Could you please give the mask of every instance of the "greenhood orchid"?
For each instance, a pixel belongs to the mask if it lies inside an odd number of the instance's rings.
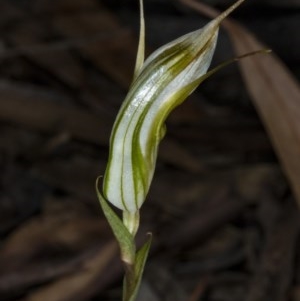
[[[203,81],[221,68],[238,59],[261,51],[254,52],[226,62],[208,71],[216,46],[220,22],[239,5],[245,0],[239,0],[228,9],[201,29],[187,34],[161,47],[144,61],[144,43],[145,31],[142,0],[140,0],[141,18],[139,45],[133,81],[114,123],[110,139],[110,149],[108,162],[103,180],[103,194],[98,188],[98,179],[96,184],[97,194],[104,213],[120,246],[121,256],[125,269],[123,296],[123,301],[134,301],[138,290],[151,243],[151,236],[137,252],[134,238],[139,226],[139,210],[145,200],[151,184],[155,168],[159,144],[165,133],[165,121],[172,110],[186,99],[197,87]],[[108,205],[107,201],[123,211],[123,221],[119,218],[112,208]]]
[[[186,99],[206,77],[216,45],[220,22],[244,0],[240,0],[223,13],[217,18],[208,23],[205,27],[185,35],[163,46],[154,52],[147,60],[143,63],[144,41],[144,18],[141,12],[141,30],[138,54],[134,78],[126,98],[121,107],[114,124],[110,140],[110,152],[103,184],[103,193],[106,199],[118,208],[131,214],[138,212],[146,197],[151,183],[155,167],[159,143],[165,132],[164,122],[171,111]]]

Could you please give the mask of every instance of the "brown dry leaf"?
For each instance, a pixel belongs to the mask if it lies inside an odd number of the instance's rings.
[[[99,7],[99,11],[93,13],[89,12],[70,16],[58,16],[52,20],[54,29],[67,39],[74,38],[95,37],[87,43],[82,43],[77,47],[84,57],[91,61],[97,67],[124,88],[128,88],[131,82],[132,78],[134,62],[135,62],[137,42],[131,32],[121,27],[113,14],[111,14],[103,8]],[[100,33],[102,33],[101,38],[96,38]]]
[[[17,228],[3,243],[0,253],[0,294],[9,294],[23,290],[34,285],[40,284],[57,278],[72,272],[77,272],[83,262],[94,256],[93,249],[102,245],[106,244],[109,234],[109,229],[105,220],[100,220],[89,213],[87,209],[82,203],[78,202],[74,199],[64,200],[49,198],[48,203],[43,213],[23,223],[22,227]]]
[[[77,101],[91,105],[104,111],[110,110],[111,106],[103,98],[107,99],[108,95],[103,90],[103,86],[94,83],[99,83],[100,76],[87,67],[79,54],[79,49],[85,49],[83,54],[86,60],[98,60],[97,67],[104,68],[101,72],[106,73],[116,81],[120,78],[122,84],[127,87],[131,80],[133,68],[130,64],[130,60],[124,59],[127,65],[123,68],[111,67],[117,59],[121,61],[123,57],[119,54],[114,57],[111,53],[116,50],[115,45],[125,41],[128,48],[131,41],[126,37],[131,34],[119,25],[115,16],[104,9],[95,1],[74,1],[72,9],[70,0],[50,4],[50,0],[43,0],[29,6],[39,14],[44,13],[44,18],[28,18],[25,11],[19,18],[17,24],[10,30],[3,33],[3,43],[11,46],[5,47],[0,52],[1,59],[22,58],[31,66],[30,71],[36,76],[48,81],[50,85],[56,87],[60,90],[64,88],[65,92],[76,97]],[[11,14],[12,6],[5,6],[0,12],[0,19],[5,19],[6,14]],[[131,47],[132,58],[136,49]],[[90,48],[95,56],[89,57]],[[15,3],[12,8],[19,7]],[[100,49],[95,49],[96,44]],[[50,14],[48,10],[54,10]],[[135,40],[131,44],[136,45]],[[4,23],[3,28],[8,25]]]
[[[59,15],[54,17],[52,21],[53,27],[57,32],[68,40],[77,39],[79,40],[88,38],[85,43],[78,43],[75,48],[79,50],[85,58],[91,61],[94,65],[100,69],[120,85],[127,88],[131,82],[134,62],[136,53],[136,42],[132,34],[127,30],[122,28],[113,14],[111,14],[102,7],[92,12],[91,11],[70,15]]]
[[[300,91],[298,83],[280,60],[275,54],[264,55],[266,56],[259,55],[250,57],[239,62],[246,86],[259,113],[277,153],[295,196],[300,204],[300,119]],[[237,55],[240,55],[261,49],[267,48],[255,38],[251,33],[238,23],[228,19],[223,22],[224,27],[227,31],[232,42]],[[218,15],[217,11],[201,3],[201,4],[193,0],[179,0],[198,11],[212,17]]]
[[[73,274],[64,277],[52,283],[33,292],[25,299],[22,301],[66,301],[70,300],[75,301],[83,301],[88,299],[95,294],[95,291],[101,290],[101,285],[100,285],[104,278],[109,278],[106,269],[111,267],[112,261],[117,257],[118,247],[115,241],[110,241],[92,257],[85,261],[79,269]]]
[[[66,215],[57,217],[53,216],[43,216],[31,219],[8,238],[6,240],[0,253],[0,260],[1,264],[0,275],[3,268],[17,268],[25,262],[31,260],[38,254],[42,253],[44,249],[48,249],[52,246],[59,246],[67,248],[75,252],[79,249],[84,249],[85,246],[96,244],[97,240],[104,239],[100,236],[106,233],[106,229],[105,224],[101,223],[101,220],[89,217],[72,217]]]
[[[100,113],[97,115],[87,110],[83,110],[74,106],[68,105],[62,105],[58,104],[59,101],[64,100],[68,101],[64,95],[50,92],[52,91],[40,89],[33,85],[21,85],[14,82],[0,81],[0,95],[1,99],[0,106],[0,119],[10,122],[15,122],[30,128],[33,128],[43,132],[52,133],[58,133],[65,132],[74,138],[99,144],[107,144],[109,138],[109,134],[112,122],[108,117]]]

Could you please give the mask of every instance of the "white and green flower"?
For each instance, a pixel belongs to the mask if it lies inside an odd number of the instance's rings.
[[[150,187],[155,168],[159,143],[165,133],[165,120],[173,109],[184,101],[197,87],[200,83],[221,68],[236,60],[256,53],[269,52],[265,50],[253,52],[228,61],[208,71],[216,46],[220,22],[244,0],[238,1],[218,17],[210,22],[203,28],[187,34],[160,48],[156,51],[144,62],[144,28],[143,5],[142,0],[140,0],[141,14],[141,27],[139,45],[133,82],[116,118],[112,131],[110,141],[110,150],[108,162],[103,181],[103,196],[98,187],[99,177],[96,183],[96,191],[104,214],[119,244],[121,256],[125,270],[123,297],[123,301],[135,301],[140,284],[144,268],[151,244],[151,234],[139,250],[136,250],[135,237],[139,224],[139,210],[145,200]],[[124,212],[122,221],[107,202],[108,201]]]
[[[125,212],[124,216],[137,214],[147,195],[152,179],[155,168],[159,143],[165,133],[165,120],[173,109],[184,101],[209,74],[207,72],[215,50],[220,22],[244,0],[239,0],[217,18],[208,23],[205,27],[185,35],[163,46],[157,50],[144,62],[144,23],[143,14],[141,14],[141,30],[139,47],[134,79],[126,98],[119,111],[112,130],[110,141],[110,150],[108,162],[104,177],[103,188],[103,194],[108,201]]]

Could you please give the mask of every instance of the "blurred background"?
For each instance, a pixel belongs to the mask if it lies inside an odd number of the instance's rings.
[[[238,54],[266,47],[273,49],[273,54],[251,57],[225,68],[203,83],[187,101],[173,112],[167,122],[167,134],[161,145],[156,172],[149,196],[141,211],[142,224],[137,240],[143,242],[148,231],[153,232],[154,240],[138,300],[149,301],[300,301],[299,205],[300,201],[300,113],[298,80],[300,75],[300,0],[248,0],[231,15],[249,31],[241,31],[238,37],[236,27],[221,30],[213,66]],[[108,152],[109,135],[115,117],[131,82],[138,39],[139,13],[137,0],[0,0],[0,301],[71,301],[120,300],[122,283],[122,269],[116,244],[98,203],[94,187],[96,177],[104,173]],[[210,20],[200,11],[189,7],[185,0],[145,0],[147,53],[183,34],[201,27]],[[228,0],[202,0],[210,6],[223,11],[233,2]],[[251,43],[246,39],[253,33]]]

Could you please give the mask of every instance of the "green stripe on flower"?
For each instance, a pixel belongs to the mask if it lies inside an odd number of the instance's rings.
[[[103,192],[108,201],[123,211],[134,212],[138,211],[145,199],[151,183],[155,167],[159,143],[164,133],[164,123],[170,112],[188,97],[206,76],[216,46],[219,24],[242,0],[240,0],[220,16],[209,23],[203,28],[185,35],[158,49],[137,69],[137,73],[126,98],[118,114],[114,124],[110,140],[110,153],[103,184]]]

